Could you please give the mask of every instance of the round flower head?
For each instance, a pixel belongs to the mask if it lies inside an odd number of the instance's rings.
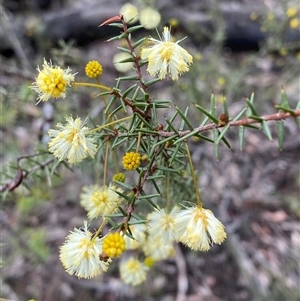
[[[85,71],[86,75],[90,78],[96,78],[101,75],[103,70],[102,67],[102,66],[98,61],[94,60],[93,61],[89,61],[85,67]]]
[[[132,56],[130,54],[123,52],[117,52],[113,57],[113,63],[115,68],[118,72],[125,73],[131,70],[134,65],[133,61],[130,60],[132,60]],[[126,61],[127,60],[129,61]]]
[[[69,163],[73,164],[81,162],[85,158],[89,155],[93,158],[95,156],[97,148],[94,143],[94,139],[86,137],[89,130],[89,128],[84,126],[84,124],[78,116],[75,120],[70,116],[66,116],[65,118],[67,122],[65,125],[59,123],[55,126],[59,129],[57,130],[50,129],[48,132],[51,139],[52,138],[48,145],[49,147],[49,151],[57,158],[61,161],[67,159]]]
[[[162,243],[170,244],[175,240],[179,239],[178,235],[177,230],[175,227],[175,217],[178,212],[179,212],[179,208],[178,207],[174,207],[170,213],[166,213],[165,209],[160,210],[156,210],[148,215],[147,217],[149,228],[148,232],[152,239],[157,240],[161,240],[164,242]]]
[[[156,28],[159,24],[161,20],[161,16],[159,12],[156,10],[150,7],[146,7],[140,11],[140,14],[139,19],[141,24],[147,29],[152,29]]]
[[[123,157],[123,159],[122,161],[124,169],[130,170],[134,170],[140,166],[141,160],[141,155],[138,153],[132,152],[128,152],[130,153],[126,153]]]
[[[124,16],[126,22],[129,22],[129,24],[136,22],[138,19],[138,9],[133,5],[129,3],[127,3],[123,5],[120,10],[120,14]]]
[[[173,243],[168,242],[170,243],[164,241],[160,239],[156,239],[156,238],[149,235],[147,239],[143,245],[142,244],[142,249],[146,257],[151,257],[154,261],[158,261],[166,259],[174,255],[175,252],[174,249]]]
[[[114,174],[112,179],[115,181],[124,182],[125,182],[126,177],[125,174],[120,172],[121,173],[118,173]]]
[[[297,7],[289,7],[286,12],[286,15],[290,18],[296,16],[298,10]]]
[[[72,69],[68,68],[64,70],[58,66],[53,66],[51,61],[48,63],[44,58],[43,68],[41,71],[39,67],[37,69],[39,73],[35,81],[30,88],[34,90],[38,93],[38,103],[41,101],[48,101],[51,97],[56,98],[66,98],[66,86],[71,84],[75,78],[74,74],[70,74],[71,70]]]
[[[299,28],[299,24],[300,24],[299,18],[292,18],[289,23],[290,28],[297,29]]]
[[[115,232],[117,233],[109,233],[103,240],[103,251],[108,257],[113,258],[121,256],[121,255],[125,250],[125,241],[123,237],[119,233]]]
[[[155,260],[151,257],[147,257],[144,259],[144,263],[147,267],[152,268],[154,266],[155,262]]]
[[[148,60],[148,66],[147,70],[150,75],[154,76],[157,74],[160,79],[164,79],[169,73],[172,79],[173,80],[177,80],[182,73],[189,71],[189,66],[193,60],[192,56],[184,49],[178,45],[182,40],[177,41],[176,43],[172,42],[172,37],[168,28],[169,27],[164,27],[163,37],[164,41],[160,41],[152,38],[148,38],[155,44],[151,47],[143,48],[141,52],[141,58],[144,60]]]
[[[80,204],[88,211],[87,215],[89,219],[92,219],[109,215],[115,212],[122,201],[122,199],[115,191],[123,192],[122,190],[114,185],[110,184],[109,187],[105,186],[99,187],[101,186],[95,185],[87,186],[83,187],[83,192],[80,196]]]
[[[133,257],[131,257],[126,260],[123,260],[120,264],[120,268],[119,266],[120,272],[120,276],[123,282],[130,285],[135,286],[140,284],[146,280],[146,272],[148,271],[148,267],[143,263]]]
[[[75,228],[67,237],[64,245],[60,247],[60,259],[64,267],[69,274],[78,276],[80,278],[91,278],[96,276],[107,270],[108,266],[111,261],[111,258],[105,262],[100,260],[99,256],[102,252],[102,243],[101,239],[97,237],[93,238],[91,233],[88,229],[86,221],[83,228],[79,229]]]
[[[144,242],[146,239],[146,234],[147,226],[144,224],[137,224],[133,225],[130,225],[129,227],[133,237],[135,238],[133,239],[125,234],[124,237],[126,244],[126,248],[127,250],[131,250],[139,248]]]
[[[194,250],[206,251],[210,249],[210,248],[213,243],[220,244],[225,240],[227,236],[225,231],[224,226],[214,215],[210,210],[199,207],[192,207],[180,211],[176,216],[175,226],[177,230],[180,237],[178,240],[189,247]]]

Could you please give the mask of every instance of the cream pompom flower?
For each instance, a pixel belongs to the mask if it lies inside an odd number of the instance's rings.
[[[122,192],[122,189],[118,188],[114,185],[110,183],[109,188],[105,185],[101,187],[98,185],[83,186],[83,191],[80,196],[80,204],[88,211],[87,215],[89,219],[97,218],[100,216],[104,217],[111,214],[115,212],[121,203],[123,199],[115,191]]]
[[[155,44],[150,47],[144,47],[141,52],[141,58],[144,60],[148,60],[148,66],[147,70],[149,74],[153,76],[158,75],[159,79],[164,79],[169,73],[173,81],[174,80],[177,80],[182,73],[189,71],[189,66],[193,60],[192,56],[184,49],[178,45],[182,40],[180,40],[174,43],[168,27],[164,27],[163,37],[163,41],[156,40],[150,37],[149,40]]]
[[[121,261],[119,268],[120,272],[120,276],[123,282],[130,285],[135,286],[140,284],[146,280],[147,272],[149,268],[143,263],[141,262],[137,259],[133,257],[130,257],[126,260]]]
[[[73,164],[81,162],[85,158],[89,155],[93,158],[96,154],[97,146],[93,143],[95,142],[93,138],[86,137],[90,128],[84,126],[84,124],[78,116],[75,120],[70,116],[65,117],[67,123],[64,125],[59,122],[56,126],[58,130],[51,129],[48,131],[49,135],[52,139],[48,144],[50,153],[53,153],[56,158],[61,161],[67,159],[69,163]]]
[[[142,249],[146,257],[151,257],[154,261],[158,261],[166,259],[174,255],[175,252],[173,243],[168,243],[160,239],[156,239],[152,237],[149,235],[147,239],[143,245],[142,244]]]
[[[59,257],[64,267],[69,274],[78,276],[80,278],[91,278],[101,274],[103,271],[107,271],[111,258],[106,261],[101,261],[99,256],[102,252],[102,239],[97,237],[93,237],[93,234],[88,230],[88,226],[86,222],[85,222],[83,227],[80,229],[75,228],[67,237],[65,243],[60,248],[60,253]]]
[[[34,90],[38,93],[38,103],[41,101],[48,101],[51,97],[56,98],[66,98],[66,89],[67,85],[71,85],[75,78],[75,74],[71,74],[71,70],[72,69],[68,68],[64,70],[58,66],[53,66],[51,60],[49,63],[44,59],[43,67],[42,71],[39,67],[37,67],[38,75],[35,82],[29,87]]]
[[[156,28],[159,24],[161,20],[161,16],[159,12],[156,10],[150,7],[146,7],[140,11],[139,19],[141,24],[147,29],[152,29]]]
[[[178,235],[177,230],[175,226],[175,219],[176,215],[179,211],[179,208],[175,206],[172,210],[171,212],[167,213],[165,209],[157,210],[157,209],[153,212],[149,214],[148,215],[147,217],[149,228],[148,232],[153,240],[161,240],[166,244],[171,244],[173,241],[179,239]]]
[[[129,22],[131,24],[137,21],[138,19],[138,11],[137,7],[129,3],[125,3],[120,9],[120,14],[124,16],[126,22]]]
[[[213,243],[220,244],[225,240],[227,236],[225,231],[224,226],[214,215],[211,210],[205,209],[201,207],[191,207],[180,211],[176,216],[175,226],[177,229],[179,236],[180,236],[179,241],[196,251],[208,251]]]

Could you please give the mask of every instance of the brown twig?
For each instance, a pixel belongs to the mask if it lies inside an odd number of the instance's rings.
[[[18,163],[18,169],[14,178],[9,181],[9,182],[5,184],[0,186],[0,192],[8,191],[12,191],[18,187],[28,175],[39,169],[43,169],[44,168],[55,160],[55,156],[43,162],[39,163],[38,163],[28,170],[23,170],[20,165],[19,162],[24,159],[28,159],[37,156],[41,155],[39,154],[33,154],[35,155],[22,156],[17,159]]]
[[[146,119],[147,115],[142,111],[139,108],[135,107],[133,102],[129,100],[125,97],[124,97],[118,92],[114,90],[113,90],[109,93],[113,95],[114,95],[119,98],[123,100],[124,103],[132,109],[133,113],[136,113],[140,115],[141,116]]]
[[[125,39],[129,48],[131,52],[132,57],[133,57],[136,70],[138,77],[138,79],[143,90],[146,92],[146,91],[148,87],[147,87],[142,79],[143,78],[141,70],[140,62],[140,58],[139,55],[136,55],[135,50],[131,42],[130,35],[130,34],[128,31],[128,24],[126,23],[122,15],[121,22],[122,20],[123,29],[124,33],[126,33]]]
[[[204,132],[215,129],[224,127],[228,124],[231,126],[243,126],[262,122],[258,120],[253,118],[246,118],[240,120],[234,121],[230,121],[227,123],[219,123],[221,124],[211,123],[194,129],[194,130],[198,129],[198,133]],[[296,110],[292,113],[286,112],[280,112],[273,114],[261,116],[259,116],[260,119],[266,121],[271,121],[282,120],[291,117],[296,117],[300,116],[300,110]],[[159,131],[156,133],[160,136],[164,137],[168,137],[172,136],[176,134],[175,132],[171,132]],[[192,130],[187,130],[185,131],[178,131],[178,137],[182,137],[190,133],[191,131]]]

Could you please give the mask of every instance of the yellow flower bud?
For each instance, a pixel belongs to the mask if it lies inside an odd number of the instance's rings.
[[[130,170],[134,170],[138,168],[140,166],[141,160],[141,155],[138,153],[132,152],[128,152],[130,153],[126,153],[123,158],[123,165],[124,169]]]
[[[117,232],[115,233],[111,233],[106,236],[103,240],[103,247],[102,249],[105,254],[111,258],[118,257],[125,251],[125,243],[126,245],[124,238],[120,235],[121,234]]]
[[[98,61],[94,60],[88,62],[85,68],[85,72],[88,77],[91,78],[96,78],[102,74],[103,70],[102,66]]]
[[[113,179],[114,181],[125,182],[126,177],[124,173],[117,173],[113,175]]]

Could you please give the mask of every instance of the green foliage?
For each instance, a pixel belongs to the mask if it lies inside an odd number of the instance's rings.
[[[39,228],[40,229],[31,228],[27,228],[25,229],[24,230],[24,235],[26,238],[27,244],[30,251],[32,260],[38,263],[43,262],[41,261],[46,261],[50,254],[50,250],[45,241],[46,233],[45,229]]]
[[[31,213],[38,214],[39,209],[45,202],[50,200],[51,199],[51,195],[48,187],[47,186],[43,187],[45,185],[40,185],[42,186],[36,186],[31,188],[29,195],[25,195],[20,197],[17,201],[17,209],[20,213],[21,214],[25,216]]]

